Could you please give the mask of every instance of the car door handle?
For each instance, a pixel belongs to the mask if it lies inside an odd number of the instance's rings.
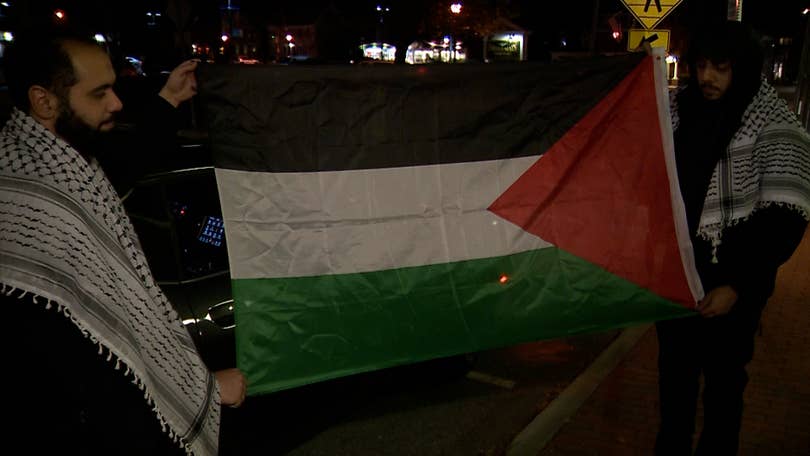
[[[235,327],[234,310],[234,303],[233,299],[228,299],[228,300],[221,302],[210,307],[206,316],[205,319],[213,322],[222,329],[232,329]]]

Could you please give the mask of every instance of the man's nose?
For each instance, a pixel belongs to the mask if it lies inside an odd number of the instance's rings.
[[[122,109],[123,105],[121,101],[115,93],[116,92],[111,92],[111,97],[110,102],[108,108],[109,112],[114,113],[119,111]]]
[[[706,70],[705,78],[710,81],[714,82],[718,79],[718,75],[719,73],[715,67],[709,66]]]

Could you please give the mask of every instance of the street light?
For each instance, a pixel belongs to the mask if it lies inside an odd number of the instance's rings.
[[[450,10],[453,15],[459,16],[462,10],[462,6],[461,2],[455,2],[450,5]],[[451,44],[450,55],[450,61],[454,63],[456,59],[456,55],[458,47]],[[451,21],[454,29],[456,29],[455,24],[456,26],[456,19],[452,19]]]
[[[287,55],[290,59],[292,57],[295,45],[294,41],[294,37],[290,34],[286,34],[285,39],[287,42]]]
[[[672,76],[670,79],[674,81],[678,81],[678,68],[679,60],[677,56],[673,54],[669,54],[666,58],[666,62],[668,66],[674,64],[674,68],[672,72]]]
[[[59,9],[58,9],[54,11],[54,14],[58,21],[61,21],[65,19],[66,18],[66,14],[63,10]]]

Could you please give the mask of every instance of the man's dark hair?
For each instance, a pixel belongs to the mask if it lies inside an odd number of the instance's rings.
[[[697,87],[696,79],[697,73],[696,65],[699,60],[705,59],[715,64],[727,62],[731,64],[732,72],[731,86],[727,94],[728,98],[735,98],[747,105],[759,89],[764,59],[764,53],[759,38],[750,27],[739,22],[733,21],[704,24],[693,34],[687,48],[686,59],[690,70],[691,85]]]
[[[53,92],[61,99],[67,99],[67,92],[77,81],[74,68],[65,44],[74,43],[97,46],[95,42],[88,38],[71,31],[61,30],[44,30],[21,32],[8,48],[4,60],[4,71],[11,99],[16,107],[26,113],[30,111],[28,92],[31,86],[39,85]]]
[[[685,58],[690,70],[690,74],[687,87],[677,95],[678,108],[681,124],[679,132],[700,130],[700,125],[711,123],[713,127],[710,135],[703,137],[707,150],[717,151],[725,149],[741,125],[744,112],[760,88],[763,62],[763,51],[758,39],[751,29],[738,22],[728,21],[705,26],[693,33]],[[697,79],[697,62],[705,58],[714,64],[731,63],[731,84],[721,99],[714,101],[705,100]]]

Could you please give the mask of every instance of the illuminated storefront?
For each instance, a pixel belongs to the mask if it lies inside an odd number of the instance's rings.
[[[409,64],[450,63],[464,63],[467,59],[467,52],[462,46],[462,41],[454,41],[449,37],[445,37],[441,40],[428,42],[413,42],[406,51],[405,62]]]
[[[370,43],[361,45],[360,48],[362,50],[364,58],[367,59],[393,63],[395,61],[396,51],[396,47],[385,43],[375,43]]]
[[[525,42],[525,33],[520,31],[498,33],[485,38],[484,51],[484,58],[486,62],[521,61],[526,60],[527,56]]]

